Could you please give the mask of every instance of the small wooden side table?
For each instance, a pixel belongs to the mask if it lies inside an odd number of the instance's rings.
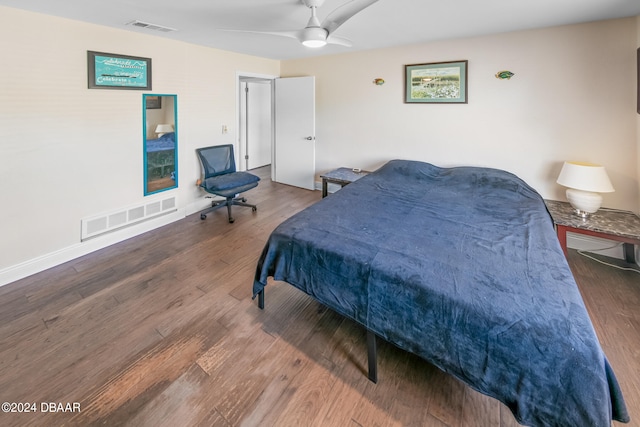
[[[369,172],[360,170],[356,171],[350,168],[341,167],[326,173],[320,176],[322,180],[322,198],[326,197],[328,193],[328,183],[340,184],[342,188],[343,187],[355,181],[368,174]]]
[[[545,200],[546,205],[552,217],[561,246],[566,256],[567,250],[567,238],[566,233],[570,232],[623,242],[623,251],[626,262],[635,264],[635,257],[634,244],[640,245],[640,217],[634,213],[629,211],[600,209],[595,213],[584,219],[573,213],[573,209],[568,202]]]

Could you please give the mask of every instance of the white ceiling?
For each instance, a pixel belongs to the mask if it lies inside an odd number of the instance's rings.
[[[28,0],[0,0],[0,5],[158,36],[211,47],[280,60],[350,52],[454,38],[465,37],[640,15],[640,0],[438,0],[380,0],[349,20],[334,33],[353,40],[353,47],[329,45],[319,49],[306,48],[294,39],[265,35],[220,31],[225,29],[273,31],[301,29],[306,25],[311,12],[298,0]],[[176,28],[176,32],[166,33],[124,25],[135,20]],[[327,0],[318,10],[320,20],[348,0]]]

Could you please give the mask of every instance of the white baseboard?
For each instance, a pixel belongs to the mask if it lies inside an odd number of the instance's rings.
[[[72,260],[98,250],[163,226],[181,219],[185,218],[185,211],[180,209],[171,213],[151,219],[147,221],[90,239],[86,240],[65,248],[38,257],[10,267],[0,270],[0,287],[29,276]]]
[[[88,239],[73,245],[0,270],[0,286],[5,285],[80,257],[109,246],[179,220],[205,209],[210,206],[212,199],[202,197],[191,203],[184,208],[134,225]]]

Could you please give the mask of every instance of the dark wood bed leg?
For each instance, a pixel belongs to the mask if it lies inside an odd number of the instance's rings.
[[[367,336],[368,358],[368,379],[374,383],[377,383],[377,352],[376,335],[371,331],[367,329]]]
[[[258,305],[260,309],[264,309],[264,288],[263,290],[259,292],[258,297]]]

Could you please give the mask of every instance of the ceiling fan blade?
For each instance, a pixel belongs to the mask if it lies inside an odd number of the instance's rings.
[[[327,43],[330,44],[339,45],[349,47],[353,46],[352,45],[352,41],[346,38],[333,35],[329,35],[327,39]]]
[[[322,23],[322,27],[326,29],[329,34],[333,33],[336,29],[356,14],[368,7],[377,2],[379,0],[352,0],[339,7],[333,11],[326,17]]]
[[[235,32],[247,33],[258,34],[264,34],[285,37],[296,39],[300,41],[302,34],[302,30],[294,30],[272,31],[262,31],[248,30],[226,29],[219,29],[220,31]]]

